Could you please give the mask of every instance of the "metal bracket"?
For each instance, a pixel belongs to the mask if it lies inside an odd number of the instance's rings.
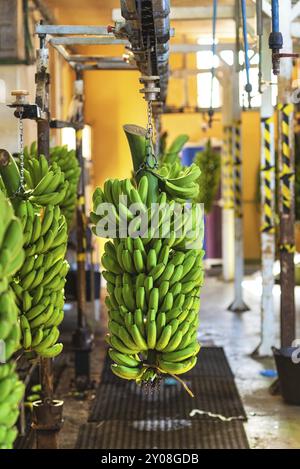
[[[11,108],[15,108],[14,116],[19,118],[21,114],[23,119],[40,120],[47,120],[48,116],[44,113],[42,111],[36,104],[29,104],[27,100],[29,93],[27,90],[13,90],[11,93],[12,96],[15,96],[15,101],[7,106]]]

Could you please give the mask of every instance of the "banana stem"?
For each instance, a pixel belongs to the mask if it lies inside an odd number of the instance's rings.
[[[123,128],[127,138],[129,145],[135,173],[135,177],[137,184],[143,175],[146,175],[148,182],[148,192],[149,196],[148,199],[151,204],[157,202],[159,192],[158,187],[158,180],[156,176],[147,171],[140,169],[145,162],[146,152],[146,130],[142,127],[134,125],[124,125]],[[150,159],[149,163],[150,165],[154,164],[154,159]]]
[[[178,376],[171,373],[168,373],[169,375],[180,383],[191,397],[193,398],[195,397],[193,393],[186,383],[180,378]],[[166,373],[158,367],[155,368],[162,373]]]
[[[20,186],[20,175],[18,167],[12,155],[8,151],[4,149],[0,149],[0,173],[8,195],[9,197],[13,197],[16,193]]]
[[[193,398],[195,397],[193,393],[186,383],[180,378],[178,376],[171,373],[168,373],[168,376],[169,375],[180,383],[184,388],[189,395]],[[166,374],[164,371],[157,366],[144,363],[143,366],[144,367],[148,369],[149,368],[154,368],[162,374]]]

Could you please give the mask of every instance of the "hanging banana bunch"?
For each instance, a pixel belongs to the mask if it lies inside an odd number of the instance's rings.
[[[179,155],[189,138],[187,135],[183,134],[179,135],[165,151],[164,153],[160,155],[159,160],[159,167],[161,168],[165,166],[169,169],[171,169],[171,165],[175,165],[178,173],[178,175],[182,168],[181,160]]]
[[[129,179],[121,180],[114,179],[106,181],[102,190],[97,188],[93,197],[94,210],[91,215],[91,219],[94,224],[93,230],[96,235],[105,236],[101,230],[111,224],[115,231],[110,233],[111,241],[107,241],[102,259],[103,275],[107,282],[108,295],[105,301],[108,309],[109,319],[107,341],[110,345],[109,354],[114,363],[112,367],[113,374],[125,379],[134,380],[138,383],[149,382],[154,383],[157,378],[166,373],[176,376],[186,372],[195,366],[200,346],[197,340],[198,318],[200,303],[199,293],[203,280],[202,257],[203,217],[199,216],[195,204],[185,211],[182,217],[175,216],[175,199],[181,201],[179,207],[183,208],[186,202],[197,190],[197,186],[194,182],[200,174],[193,168],[176,178],[173,174],[170,180],[156,173],[154,169],[136,170],[143,167],[145,143],[139,127],[136,135],[127,135],[131,147],[137,182],[135,186]],[[138,231],[138,235],[124,237],[124,228]],[[150,210],[153,202],[157,202],[162,209],[157,219],[157,210]],[[135,217],[137,207],[140,214],[145,214],[146,226],[143,222],[143,217]],[[106,216],[104,207],[108,207]]]
[[[23,241],[23,234],[20,221],[14,215],[13,208],[1,190],[0,193],[0,211],[1,215],[0,234],[0,449],[11,449],[17,434],[17,430],[15,424],[19,415],[19,405],[24,393],[24,386],[22,382],[18,380],[18,376],[15,370],[15,364],[11,359],[12,355],[20,348],[20,328],[18,320],[18,310],[14,293],[10,286],[10,279],[21,266],[24,260]]]
[[[58,205],[65,195],[66,188],[63,174],[55,163],[49,166],[45,157],[32,158],[29,169],[24,172],[26,184],[23,191],[18,191],[20,184],[20,175],[19,170],[12,156],[6,152],[6,157],[8,164],[0,165],[0,172],[8,194],[12,199],[17,216],[21,222],[24,233],[24,241],[25,261],[13,278],[11,285],[16,295],[20,313],[21,345],[26,352],[34,352],[40,356],[47,357],[54,357],[62,351],[63,345],[57,342],[59,335],[58,325],[63,321],[64,292],[65,278],[69,268],[68,263],[64,260],[68,236],[65,218],[62,214]],[[35,187],[31,189],[28,181],[34,181]]]
[[[60,197],[61,201],[58,203],[62,213],[65,216],[69,231],[72,226],[75,214],[77,195],[77,189],[81,170],[77,160],[75,150],[68,150],[67,146],[58,146],[50,149],[50,156],[51,168],[49,168],[49,174],[44,173],[46,170],[45,157],[41,155],[42,163],[40,164],[37,154],[36,142],[33,142],[30,148],[25,148],[24,152],[25,160],[25,176],[28,189],[37,190],[40,195],[42,192],[47,194],[51,193],[58,194],[62,188],[64,189]],[[37,185],[41,182],[41,179],[45,176],[42,184],[38,189]],[[44,166],[44,171],[40,169]],[[54,201],[55,196],[53,195]]]

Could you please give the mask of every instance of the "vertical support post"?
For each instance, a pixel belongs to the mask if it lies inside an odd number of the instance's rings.
[[[234,190],[234,207],[235,221],[234,225],[235,237],[235,266],[234,289],[234,300],[228,309],[234,312],[245,312],[249,309],[243,300],[243,290],[242,283],[244,275],[244,261],[243,238],[243,213],[242,190],[242,159],[241,136],[241,121],[239,120],[235,122],[233,129],[233,168]]]
[[[244,275],[244,260],[243,237],[243,213],[242,190],[242,157],[241,134],[241,110],[239,96],[239,74],[240,70],[239,61],[239,50],[238,45],[240,17],[238,3],[236,2],[237,13],[236,18],[237,29],[236,34],[237,38],[234,59],[234,69],[232,79],[232,115],[233,141],[233,167],[234,189],[234,299],[232,303],[228,308],[232,312],[243,312],[249,310],[248,306],[243,302],[243,292],[242,283]]]
[[[37,119],[37,126],[38,140],[37,138],[38,155],[42,154],[49,158],[50,136],[50,129],[49,122],[50,118],[49,113],[49,93],[50,77],[48,67],[49,69],[49,50],[46,44],[46,35],[39,35],[40,47],[37,51],[37,70],[35,79],[36,83],[36,103],[44,114],[42,119]]]
[[[223,122],[223,134],[222,165],[221,180],[222,190],[222,272],[224,281],[231,281],[234,277],[234,200],[233,183],[232,160],[232,90],[229,85],[232,80],[232,69],[225,67],[223,69],[224,79],[222,80],[224,101],[222,118]]]
[[[53,363],[52,359],[44,358],[40,358],[40,374],[42,393],[42,400],[36,402],[33,408],[33,423],[32,425],[36,432],[36,441],[38,449],[58,449],[58,433],[62,425],[62,419],[63,401],[54,401],[53,397]],[[49,156],[50,127],[49,123],[50,119],[49,110],[49,85],[50,81],[49,70],[49,51],[46,45],[44,34],[39,37],[40,43],[40,47],[37,51],[36,95],[36,103],[42,112],[42,118],[37,121],[37,129],[38,155],[44,154],[47,158]]]
[[[294,131],[293,122],[294,106],[290,103],[291,97],[292,73],[292,58],[286,58],[281,61],[281,71],[278,83],[279,139],[279,175],[280,179],[279,188],[280,232],[280,263],[281,271],[280,275],[281,297],[281,347],[291,346],[295,338],[295,305],[294,288],[295,284],[294,263],[295,244],[294,225],[295,218],[294,207],[294,180],[295,176],[294,163]],[[292,52],[293,44],[290,31],[292,4],[291,0],[280,0],[280,26],[282,33],[284,46],[287,51]]]
[[[234,248],[233,244],[234,236],[233,226],[234,212],[233,172],[232,161],[232,126],[224,126],[223,132],[224,138],[224,142],[222,156],[222,197],[223,201],[222,220],[223,231],[222,242],[223,270],[223,278],[225,281],[229,281],[233,279],[234,271]],[[229,248],[231,243],[231,249]]]
[[[260,174],[261,200],[261,248],[262,270],[262,288],[261,311],[261,340],[257,348],[252,355],[261,357],[272,356],[272,347],[275,343],[275,316],[273,294],[274,279],[273,270],[275,258],[275,202],[274,197],[276,184],[275,179],[275,163],[274,124],[271,86],[267,86],[262,93],[261,120],[261,151]],[[261,61],[262,63],[262,75],[266,81],[271,81],[272,77],[272,60],[268,45],[268,39],[270,31],[270,20],[265,18],[263,28]]]
[[[75,352],[75,383],[78,390],[83,391],[89,387],[90,383],[90,352],[92,347],[93,337],[87,325],[86,316],[86,267],[87,245],[86,233],[87,225],[85,207],[85,168],[82,145],[82,135],[84,124],[84,114],[83,110],[84,96],[84,87],[83,72],[80,68],[76,70],[76,79],[74,83],[74,93],[80,105],[76,116],[76,123],[80,126],[76,130],[76,155],[81,169],[81,173],[77,193],[76,225],[77,235],[77,327],[73,334],[72,341]]]

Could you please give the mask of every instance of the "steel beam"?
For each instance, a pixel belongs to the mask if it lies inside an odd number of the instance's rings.
[[[53,37],[48,41],[54,45],[62,45],[66,46],[77,45],[129,45],[129,42],[125,40],[117,39],[113,36],[99,37],[90,36],[92,37],[82,37],[79,36],[75,37]]]
[[[170,52],[173,53],[195,53],[201,51],[211,50],[211,46],[210,45],[202,44],[174,44],[170,45]],[[231,43],[227,43],[217,44],[216,49],[216,53],[220,52],[224,50],[230,50],[234,51],[235,47],[234,43],[230,42]]]
[[[62,35],[81,35],[104,36],[109,36],[114,37],[113,33],[109,33],[106,26],[93,26],[71,25],[52,25],[38,24],[35,29],[36,34]]]
[[[80,65],[80,69],[83,70],[87,71],[108,70],[131,71],[138,71],[137,67],[120,61],[119,63],[106,61],[107,62],[103,62],[83,64]],[[69,61],[70,65],[74,68],[76,68],[76,62]]]

